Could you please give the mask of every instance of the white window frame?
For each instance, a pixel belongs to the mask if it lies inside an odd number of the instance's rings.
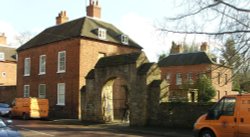
[[[130,44],[129,43],[129,37],[127,35],[123,34],[122,36],[121,34],[121,42],[126,45]]]
[[[57,86],[57,105],[59,105],[64,106],[65,104],[65,83],[58,83]]]
[[[24,85],[23,96],[25,98],[31,97],[30,96],[30,85]]]
[[[46,84],[39,84],[38,93],[38,98],[46,98]],[[43,88],[41,87],[44,86]]]
[[[30,76],[30,74],[31,68],[30,70],[31,66],[31,60],[28,56],[28,58],[25,58],[24,61],[24,76]]]
[[[107,30],[103,28],[98,28],[98,38],[104,40],[106,39],[107,35]]]
[[[39,75],[43,75],[46,74],[46,55],[40,55],[39,60]]]
[[[57,66],[57,73],[65,73],[66,71],[66,51],[62,51],[58,52],[58,58],[57,63],[58,61]],[[62,55],[64,55],[64,59],[62,60],[61,61]],[[63,67],[61,66],[64,65]]]
[[[1,52],[0,53],[0,61],[5,61],[5,53]]]
[[[182,85],[182,77],[181,73],[177,73],[176,76],[176,85]]]

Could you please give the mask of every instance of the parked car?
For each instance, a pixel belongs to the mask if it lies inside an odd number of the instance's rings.
[[[225,96],[218,102],[205,114],[199,117],[194,126],[195,136],[198,137],[250,137],[250,94],[243,94],[241,95],[229,95]]]
[[[18,131],[14,129],[9,127],[8,125],[9,125],[13,122],[9,120],[5,122],[7,123],[5,123],[0,117],[0,137],[22,137],[22,135]]]
[[[9,113],[9,118],[16,117],[22,117],[23,121],[24,120],[31,118],[37,118],[46,119],[48,118],[49,110],[49,103],[48,99],[34,98],[15,98],[15,100],[13,101],[11,109]]]
[[[0,116],[7,116],[9,113],[11,109],[9,105],[5,103],[0,103]]]

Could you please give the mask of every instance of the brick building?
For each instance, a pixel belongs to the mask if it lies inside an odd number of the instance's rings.
[[[99,58],[106,56],[116,55],[141,51],[142,48],[117,28],[111,24],[103,21],[100,19],[101,15],[101,8],[99,7],[98,0],[90,0],[89,6],[87,8],[87,16],[69,22],[65,11],[62,11],[56,18],[56,25],[46,29],[26,43],[17,49],[19,59],[17,69],[18,72],[17,77],[17,89],[19,97],[31,97],[48,98],[50,103],[50,114],[52,117],[71,118],[76,118],[80,116],[80,102],[81,90],[85,84],[85,78],[88,73],[95,65]]]
[[[8,47],[7,44],[6,39],[7,39],[4,33],[3,33],[1,34],[0,35],[0,102],[6,102],[10,103],[14,98],[16,94],[16,89],[15,91],[16,85],[16,49],[14,48]]]
[[[216,101],[225,95],[230,94],[235,94],[235,92],[232,92],[232,81],[230,80],[232,76],[232,72],[231,68],[223,65],[217,61],[216,57],[208,53],[208,45],[205,43],[203,43],[200,48],[201,52],[183,53],[183,47],[180,45],[173,44],[171,50],[171,54],[167,57],[159,61],[158,65],[160,66],[162,73],[162,78],[167,80],[171,86],[169,87],[170,93],[170,99],[175,99],[177,98],[192,101],[196,101],[197,91],[194,89],[189,89],[189,91],[183,92],[183,85],[187,83],[193,85],[201,74],[206,74],[211,80],[213,86],[216,90],[216,95],[213,100]]]

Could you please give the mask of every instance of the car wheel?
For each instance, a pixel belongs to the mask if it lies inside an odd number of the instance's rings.
[[[214,133],[210,130],[203,130],[200,135],[199,137],[216,137]]]
[[[23,112],[22,118],[23,120],[27,120],[29,118],[28,114],[24,113]]]

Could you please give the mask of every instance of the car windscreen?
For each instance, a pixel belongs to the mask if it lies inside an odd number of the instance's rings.
[[[8,108],[10,106],[8,104],[0,103],[0,107],[4,108]]]
[[[0,128],[6,127],[6,125],[0,118]]]

